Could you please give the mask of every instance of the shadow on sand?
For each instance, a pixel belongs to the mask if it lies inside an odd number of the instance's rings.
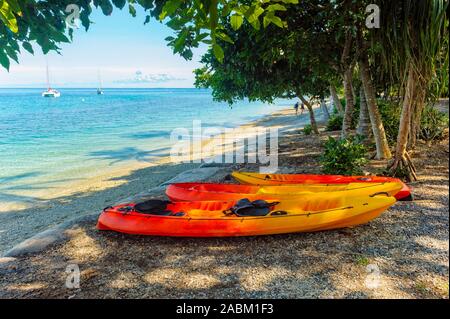
[[[39,256],[22,257],[16,267],[0,269],[2,275],[0,297],[92,298],[96,297],[121,298],[313,298],[321,297],[350,298],[389,297],[393,298],[436,297],[436,290],[424,290],[416,283],[422,283],[424,274],[437,280],[448,278],[448,215],[438,208],[434,209],[419,202],[400,202],[381,217],[368,224],[350,229],[313,233],[237,238],[174,238],[133,236],[96,230],[94,222],[81,224],[75,229],[69,242],[56,246]],[[66,204],[60,208],[80,214],[95,211],[108,204],[119,196],[127,196],[143,174],[155,174],[153,186],[166,180],[166,166],[159,166],[135,172],[123,179],[127,182],[116,188],[58,199]],[[76,263],[81,271],[80,289],[69,289],[64,286],[67,265]],[[374,264],[380,269],[379,286],[376,290],[367,286],[366,264]],[[448,197],[441,192],[435,194],[434,203],[443,206],[448,205]],[[427,180],[423,179],[417,193],[428,187]],[[9,214],[31,215],[31,212],[10,212]],[[182,166],[171,169],[182,171],[188,167]],[[440,178],[448,179],[444,171]],[[83,201],[90,205],[77,205]],[[74,211],[82,206],[84,211]],[[55,222],[59,219],[53,216]]]

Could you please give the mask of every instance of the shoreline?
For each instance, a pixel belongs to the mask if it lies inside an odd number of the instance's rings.
[[[143,162],[131,160],[125,163],[119,164],[115,164],[113,167],[106,165],[95,169],[95,174],[87,177],[75,177],[73,181],[68,181],[38,190],[26,190],[20,193],[11,193],[19,199],[23,198],[27,200],[14,202],[0,202],[0,215],[12,211],[18,211],[30,209],[37,207],[45,207],[49,201],[79,193],[87,192],[100,191],[108,188],[120,186],[123,181],[119,178],[127,176],[137,170],[170,163],[170,156],[162,156],[160,158]],[[238,134],[248,128],[258,126],[258,123],[263,122],[270,121],[274,116],[288,114],[292,109],[284,108],[262,116],[255,120],[252,120],[237,126],[232,129]],[[215,141],[216,136],[212,136],[207,139],[202,141],[202,147],[205,145]],[[52,183],[52,180],[47,181]]]
[[[0,208],[0,252],[4,252],[15,245],[39,232],[76,216],[81,216],[96,211],[100,212],[102,208],[160,185],[181,173],[199,166],[203,163],[170,163],[170,157],[164,157],[152,163],[137,162],[124,164],[114,168],[107,168],[99,174],[85,180],[65,183],[63,189],[47,193],[46,197],[36,202],[30,207],[15,207],[11,204],[5,212],[6,207]],[[235,133],[242,134],[258,127],[271,127],[275,126],[279,128],[280,137],[287,131],[294,128],[299,130],[304,124],[310,122],[308,113],[296,117],[292,108],[283,108],[237,127]],[[202,146],[210,147],[218,142],[217,137],[213,136],[206,140],[202,141]],[[317,117],[320,118],[320,114],[316,108]]]
[[[448,278],[449,274],[448,249],[448,138],[429,146],[422,142],[418,144],[414,156],[420,180],[412,184],[415,197],[414,202],[398,202],[382,215],[368,223],[357,227],[319,232],[231,238],[176,238],[152,236],[136,236],[97,230],[94,205],[88,220],[81,219],[65,230],[66,238],[41,250],[0,261],[0,286],[0,298],[225,298],[230,295],[240,298],[440,298],[448,299]],[[306,136],[297,129],[287,132],[280,137],[279,146],[280,172],[285,173],[319,173],[321,168],[318,162],[323,151],[323,144],[329,136],[338,137],[340,132],[321,132],[320,136]],[[244,164],[222,167],[205,182],[228,182],[224,175],[234,170],[257,170],[258,164]],[[64,284],[67,276],[66,267],[77,263],[81,272],[80,289],[67,289]],[[380,270],[377,289],[366,285],[369,265]],[[145,169],[129,179],[140,179],[141,183],[148,182],[149,176],[158,171]],[[366,168],[371,172],[377,172],[386,162],[371,160]],[[114,197],[114,193],[106,191],[100,197]],[[130,194],[132,189],[121,188],[123,192]],[[180,172],[185,172],[188,167],[178,167]],[[93,202],[94,196],[84,201]]]

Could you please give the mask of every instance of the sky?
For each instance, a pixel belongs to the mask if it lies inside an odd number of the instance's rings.
[[[0,87],[46,87],[46,63],[48,59],[51,86],[55,88],[67,87],[97,87],[99,72],[104,87],[172,87],[193,87],[194,78],[193,70],[201,65],[198,62],[206,47],[197,49],[192,60],[188,62],[178,55],[174,55],[164,39],[169,35],[173,35],[172,30],[163,24],[153,19],[149,24],[144,25],[145,16],[143,10],[139,9],[135,18],[130,15],[126,6],[123,10],[115,8],[111,16],[104,16],[101,11],[94,8],[91,19],[94,23],[87,32],[82,28],[74,30],[74,39],[72,43],[62,45],[61,55],[54,53],[43,55],[41,50],[36,44],[34,47],[35,55],[30,54],[24,50],[19,58],[19,64],[11,63],[10,72],[0,67]]]

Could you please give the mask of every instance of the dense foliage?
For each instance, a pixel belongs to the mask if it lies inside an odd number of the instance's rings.
[[[397,138],[397,137],[400,120],[401,112],[401,108],[398,102],[388,101],[379,99],[378,102],[380,113],[381,114],[384,126],[389,143],[394,144]]]
[[[72,41],[73,29],[65,21],[73,11],[75,5],[82,25],[87,32],[91,23],[90,16],[94,8],[100,8],[105,15],[110,15],[115,7],[119,9],[127,7],[131,16],[136,16],[136,9],[138,5],[145,10],[146,14],[144,23],[148,23],[152,18],[165,22],[174,32],[174,35],[165,39],[172,48],[174,52],[188,59],[192,58],[192,48],[198,47],[202,43],[209,45],[218,60],[223,60],[224,54],[220,44],[221,41],[231,41],[230,37],[224,32],[222,25],[223,21],[230,21],[232,28],[238,30],[245,20],[254,28],[258,30],[262,27],[273,25],[282,28],[286,23],[279,18],[278,13],[287,10],[285,5],[297,4],[299,0],[265,0],[261,1],[215,0],[195,0],[189,1],[177,0],[9,0],[0,0],[0,65],[9,70],[10,60],[18,62],[18,58],[21,48],[33,53],[33,44],[39,46],[45,54],[51,51],[60,52],[59,44]]]
[[[326,131],[339,131],[342,129],[342,125],[343,117],[341,114],[332,114],[329,119],[326,125]]]
[[[435,108],[430,106],[426,106],[422,114],[419,134],[419,138],[428,143],[430,143],[433,141],[438,141],[443,139],[448,132],[449,119],[447,115],[441,112]]]
[[[136,16],[136,7],[140,6],[146,11],[145,24],[153,18],[163,22],[173,30],[173,35],[165,39],[173,51],[187,59],[192,59],[192,49],[203,43],[210,47],[201,60],[203,66],[195,71],[197,86],[212,88],[214,99],[230,102],[245,98],[270,102],[279,97],[299,97],[310,111],[311,128],[315,133],[319,133],[310,101],[323,99],[331,93],[337,101],[336,91],[344,96],[340,118],[335,115],[329,120],[329,129],[337,129],[341,119],[342,145],[337,141],[328,143],[329,147],[348,148],[349,153],[355,141],[346,139],[358,121],[359,98],[357,89],[361,86],[370,121],[377,158],[390,159],[392,155],[390,146],[396,144],[394,158],[390,171],[394,175],[403,170],[409,171],[408,179],[416,179],[415,170],[406,150],[415,146],[416,137],[429,141],[442,138],[444,119],[435,110],[424,108],[441,96],[448,96],[449,63],[448,0],[360,0],[304,0],[40,0],[0,0],[0,65],[9,70],[11,60],[18,62],[19,52],[23,49],[32,53],[37,45],[45,53],[60,50],[59,45],[72,40],[73,30],[66,24],[68,4],[78,5],[82,25],[87,31],[91,23],[89,18],[94,8],[100,8],[105,15],[110,15],[114,7],[121,9],[127,7],[132,16]],[[366,22],[378,19],[367,11],[368,5],[379,7],[379,27],[371,28]],[[345,160],[329,149],[326,162],[331,164],[334,153],[336,163]],[[341,170],[339,165],[325,165]]]
[[[363,143],[359,139],[358,137],[350,137],[343,139],[337,139],[330,137],[324,145],[324,152],[321,158],[322,171],[327,174],[358,175],[362,174],[362,168],[367,162],[366,156],[367,154],[367,150]]]
[[[303,128],[303,133],[308,136],[309,135],[311,135],[313,131],[312,126],[310,124],[306,124]]]

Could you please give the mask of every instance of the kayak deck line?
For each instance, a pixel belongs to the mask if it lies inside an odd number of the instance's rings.
[[[217,220],[221,221],[228,220],[232,221],[239,220],[269,219],[271,218],[294,217],[300,217],[305,216],[307,217],[313,215],[329,213],[329,212],[346,210],[356,208],[353,206],[348,206],[346,207],[341,207],[333,209],[317,211],[301,213],[294,213],[287,211],[282,211],[288,213],[281,215],[273,215],[272,216],[270,212],[267,216],[239,216],[225,215],[221,218],[201,218],[185,216],[165,216],[146,214],[141,213],[137,212],[130,212],[126,213],[106,210],[107,213],[112,213],[124,216],[137,216],[149,218],[171,218],[179,220],[186,220],[190,221],[195,220]],[[362,206],[367,206],[368,204],[366,203]]]

